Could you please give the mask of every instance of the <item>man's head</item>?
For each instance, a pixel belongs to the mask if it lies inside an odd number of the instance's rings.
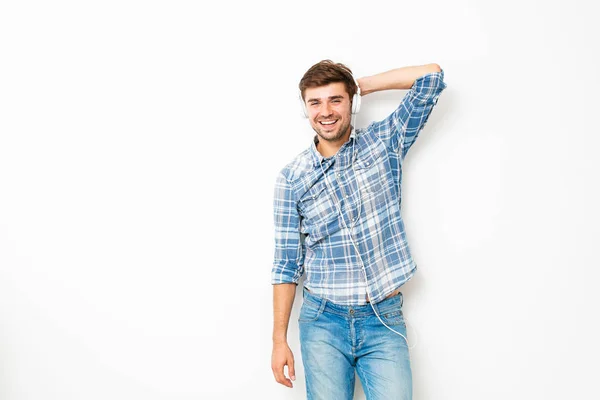
[[[310,68],[304,75],[299,84],[299,88],[302,102],[312,127],[320,138],[329,141],[337,141],[349,134],[351,121],[352,100],[358,89],[350,69],[341,63],[335,63],[330,60],[323,60]]]

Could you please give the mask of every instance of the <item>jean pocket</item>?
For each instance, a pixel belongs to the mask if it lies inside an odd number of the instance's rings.
[[[324,301],[320,304],[310,301],[305,300],[302,305],[298,321],[301,322],[312,322],[316,321],[323,312],[325,303]]]
[[[380,318],[384,321],[386,325],[392,326],[396,326],[400,325],[406,327],[404,318],[403,313],[399,305],[398,308],[393,310],[389,310],[385,312],[381,313]]]
[[[380,312],[380,316],[383,321],[387,325],[397,325],[395,326],[401,325],[406,327],[406,323],[404,320],[404,315],[402,312],[402,304],[404,299],[402,297],[402,293],[398,293],[393,300],[393,304],[389,304],[388,307],[384,307]]]

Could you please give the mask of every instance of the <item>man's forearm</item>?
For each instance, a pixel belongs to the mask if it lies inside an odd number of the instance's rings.
[[[402,67],[374,75],[361,78],[358,81],[362,95],[384,90],[397,89],[410,89],[414,83],[416,79],[428,73],[436,72],[440,72],[442,68],[437,64],[433,63],[431,64],[416,66]]]
[[[287,333],[290,316],[295,295],[296,289],[296,284],[292,283],[280,284],[273,285],[273,312],[274,316],[273,327],[273,342],[287,342]]]

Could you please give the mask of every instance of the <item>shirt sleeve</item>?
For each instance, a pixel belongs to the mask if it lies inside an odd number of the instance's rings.
[[[274,195],[274,218],[275,232],[274,236],[275,242],[274,260],[271,280],[272,284],[291,283],[297,284],[303,273],[304,247],[300,232],[300,218],[291,186],[283,174],[280,174],[276,181]]]
[[[372,127],[379,137],[383,141],[395,152],[401,151],[401,159],[404,159],[409,149],[415,141],[419,133],[425,125],[433,108],[437,102],[440,95],[447,85],[444,82],[444,70],[440,72],[428,73],[416,79],[413,85],[409,91],[405,96],[399,106],[393,113],[383,120],[372,124]]]

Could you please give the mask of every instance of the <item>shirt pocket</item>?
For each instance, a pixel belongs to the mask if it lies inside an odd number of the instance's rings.
[[[300,213],[304,218],[306,223],[310,225],[315,225],[321,222],[326,221],[335,216],[333,203],[328,192],[328,189],[325,182],[319,182],[311,187],[300,199],[299,204]]]
[[[383,191],[387,171],[386,164],[386,158],[385,156],[387,151],[384,144],[378,141],[362,150],[357,159],[354,166],[357,176],[359,188],[364,192],[369,193],[379,193]]]

